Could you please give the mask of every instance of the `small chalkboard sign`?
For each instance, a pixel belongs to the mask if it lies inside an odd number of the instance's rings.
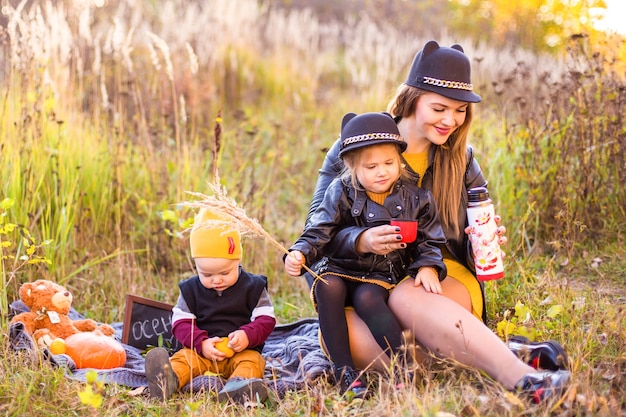
[[[178,340],[172,335],[172,310],[173,306],[169,304],[130,294],[127,294],[126,299],[122,338],[122,342],[143,350],[151,346],[159,346],[159,336],[162,336],[162,346],[168,349],[172,353],[183,347]]]

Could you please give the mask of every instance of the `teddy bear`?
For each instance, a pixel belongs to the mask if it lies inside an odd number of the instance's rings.
[[[91,319],[72,320],[68,315],[73,299],[72,293],[62,286],[49,280],[40,279],[33,282],[24,283],[19,290],[20,299],[31,311],[19,313],[11,319],[11,324],[19,322],[23,323],[25,332],[30,335],[39,347],[49,346],[52,341],[58,338],[65,339],[72,335],[83,332],[90,332],[97,331],[103,335],[113,336],[116,331],[108,324],[99,324]]]

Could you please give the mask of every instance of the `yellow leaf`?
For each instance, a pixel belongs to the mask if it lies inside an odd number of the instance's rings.
[[[547,313],[547,316],[551,318],[555,318],[556,317],[560,314],[563,309],[562,305],[555,305],[551,307],[550,308]]]
[[[161,214],[161,216],[162,220],[167,221],[172,221],[170,222],[176,223],[178,218],[177,213],[172,210],[164,210]]]
[[[529,308],[520,302],[518,301],[515,307],[515,315],[518,319],[521,322],[525,322],[528,318],[530,314],[529,313]]]
[[[497,323],[496,332],[502,337],[506,337],[514,332],[516,328],[516,325],[508,321],[504,320],[503,320]]]
[[[10,208],[14,205],[15,202],[14,199],[10,198],[4,198],[0,203],[0,209],[4,209],[3,210]]]
[[[505,392],[504,395],[507,402],[518,407],[518,408],[523,409],[525,408],[525,404],[521,401],[519,397],[513,393],[509,392]]]
[[[87,385],[84,391],[80,391],[78,394],[79,398],[83,404],[88,405],[94,408],[98,408],[102,405],[103,401],[102,395],[93,392],[91,385]]]
[[[85,375],[87,383],[92,384],[96,382],[97,380],[98,375],[96,371],[92,370],[88,370]]]

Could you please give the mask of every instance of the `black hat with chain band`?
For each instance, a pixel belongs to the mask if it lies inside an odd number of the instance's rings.
[[[464,102],[481,102],[481,97],[472,91],[473,87],[471,81],[471,65],[461,46],[457,44],[447,47],[440,47],[436,41],[431,40],[426,43],[422,50],[417,53],[414,59],[405,84],[424,90],[437,93],[445,97]]]
[[[395,121],[389,113],[383,112],[371,112],[358,115],[354,113],[349,113],[345,114],[342,120],[341,137],[341,148],[338,157],[342,157],[348,152],[368,146],[389,143],[399,145],[400,154],[406,150],[407,144],[401,136]]]

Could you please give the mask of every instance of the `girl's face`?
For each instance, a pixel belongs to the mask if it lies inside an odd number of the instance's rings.
[[[374,145],[366,147],[360,150],[360,154],[354,161],[355,165],[353,168],[359,183],[368,191],[375,193],[384,193],[390,190],[391,188],[399,178],[401,173],[401,164],[399,150],[396,144],[388,144]]]
[[[239,274],[239,269],[240,259],[210,258],[195,258],[195,262],[200,281],[204,287],[221,292],[232,286],[237,282]]]
[[[451,134],[461,126],[465,121],[469,103],[450,99],[436,93],[429,92],[425,92],[417,101],[415,113],[415,120],[417,132],[420,138],[424,138],[436,145],[440,145],[445,144]]]

